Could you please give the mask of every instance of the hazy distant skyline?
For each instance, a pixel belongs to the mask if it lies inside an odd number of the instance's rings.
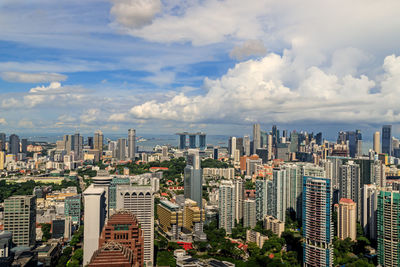
[[[99,129],[111,133],[121,133],[130,128],[136,128],[147,134],[153,132],[169,134],[182,130],[202,130],[214,134],[250,134],[251,124],[258,122],[267,129],[274,123],[288,130],[332,131],[361,129],[368,138],[384,124],[393,124],[394,135],[400,134],[400,61],[400,34],[399,1],[379,1],[363,0],[330,2],[311,0],[302,1],[176,0],[75,0],[63,1],[41,0],[34,1],[2,0],[0,6],[0,132],[33,133],[55,132],[62,133],[78,131],[88,133]]]

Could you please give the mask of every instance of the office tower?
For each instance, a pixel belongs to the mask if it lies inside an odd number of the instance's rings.
[[[117,142],[116,154],[116,158],[119,160],[124,161],[126,158],[126,141],[128,141],[124,138],[119,138]]]
[[[178,134],[179,136],[179,143],[178,147],[180,150],[184,150],[186,146],[186,134],[184,133],[180,133]]]
[[[18,246],[22,246],[29,247],[35,245],[36,235],[36,196],[12,196],[4,200],[4,230],[7,231],[12,232],[13,236],[12,235],[13,242]]]
[[[218,148],[214,148],[213,151],[213,159],[218,160],[219,158],[219,149]]]
[[[379,187],[386,187],[386,177],[385,170],[386,166],[379,160],[375,160],[371,167],[372,171],[373,170],[371,174],[371,183],[373,183],[377,185]]]
[[[4,133],[0,133],[0,151],[5,151],[6,145],[6,134]]]
[[[87,147],[88,145],[90,149],[94,149],[94,138],[90,136],[88,137],[87,138]]]
[[[256,204],[255,200],[248,199],[243,201],[243,227],[248,228],[246,227],[254,228],[256,225],[257,220],[256,219]]]
[[[93,147],[94,149],[99,151],[99,158],[102,158],[103,152],[104,137],[102,131],[99,130],[94,133],[94,142]]]
[[[293,131],[290,136],[290,140],[289,151],[292,152],[298,152],[299,142],[299,134],[295,131]]]
[[[356,154],[356,146],[357,140],[356,133],[353,131],[349,131],[351,132],[347,132],[347,136],[349,143],[349,151],[350,157],[354,158]]]
[[[230,234],[232,231],[232,229],[235,225],[235,216],[236,218],[235,209],[235,189],[232,181],[228,180],[223,180],[219,188],[219,198],[218,202],[219,212],[219,228],[224,228],[226,232]]]
[[[362,156],[362,135],[360,130],[356,130],[356,156]]]
[[[144,239],[144,261],[147,266],[153,266],[154,250],[154,193],[152,190],[151,186],[145,186],[117,185],[117,210],[123,209],[131,212],[135,215],[139,222],[143,231]]]
[[[289,180],[287,175],[286,170],[282,169],[280,170],[274,169],[273,172],[272,194],[274,201],[272,204],[272,214],[267,214],[273,216],[279,220],[285,222],[286,218],[286,211],[288,202],[289,192],[288,188],[289,184]]]
[[[134,161],[135,160],[136,152],[136,133],[135,129],[129,129],[128,132],[128,158]]]
[[[84,222],[86,227],[84,227],[84,232],[83,265],[89,264],[91,258],[93,254],[98,248],[98,241],[106,219],[107,214],[106,197],[106,192],[104,188],[100,187],[96,187],[93,183],[83,192],[84,202]]]
[[[8,138],[10,138],[10,142],[9,151],[10,154],[17,155],[20,151],[20,141],[18,136],[14,134],[13,134]]]
[[[392,134],[391,136],[392,125],[384,125],[382,128],[382,140],[381,144],[382,146],[382,150],[381,148],[382,153],[388,154],[390,157],[392,154],[392,149],[393,151],[392,144]]]
[[[268,153],[268,149],[266,148],[258,148],[256,151],[256,153],[260,158],[261,159],[263,164],[267,163],[268,161],[269,156]]]
[[[202,207],[202,170],[200,166],[200,162],[199,151],[195,149],[189,149],[187,159],[187,165],[184,169],[184,194],[185,198],[188,198],[196,201],[200,208]]]
[[[183,213],[180,209],[178,205],[167,200],[161,200],[157,207],[157,214],[160,227],[167,236],[174,240],[179,240],[179,235],[182,229],[183,225]]]
[[[0,170],[3,170],[4,169],[5,157],[5,153],[4,151],[0,151]]]
[[[291,212],[295,212],[297,218],[301,219],[301,206],[302,202],[301,195],[303,187],[303,177],[304,173],[309,174],[313,168],[307,165],[303,166],[294,164],[286,164],[282,167],[286,172],[287,177],[286,180],[286,195],[287,193],[286,202],[286,209]],[[319,176],[318,174],[314,176]]]
[[[25,153],[25,154],[27,153],[27,149],[28,143],[27,139],[21,139],[21,153]]]
[[[252,154],[255,154],[257,149],[261,147],[261,136],[260,125],[258,124],[254,124],[253,127],[253,149]]]
[[[243,205],[244,193],[244,189],[243,180],[241,179],[236,179],[232,182],[234,183],[235,191],[235,219],[238,224],[243,217]],[[255,215],[255,209],[254,211],[254,217]]]
[[[195,149],[196,147],[196,135],[194,134],[190,134],[189,137],[189,148],[191,149]]]
[[[77,159],[81,159],[82,155],[83,142],[83,138],[79,133],[75,133],[73,139],[73,150]]]
[[[356,239],[357,232],[356,225],[356,219],[357,211],[356,204],[353,200],[344,198],[343,198],[339,200],[338,209],[338,238],[343,240],[347,238],[349,238],[353,241],[357,240]]]
[[[316,133],[315,140],[316,140],[316,144],[320,146],[321,144],[322,146],[322,140],[323,142],[322,138],[322,134],[320,131],[317,135]]]
[[[74,147],[73,145],[74,143],[74,136],[72,135],[64,135],[63,140],[64,145],[65,143],[65,149],[68,155],[71,151],[73,151]]]
[[[256,199],[256,220],[258,221],[262,220],[267,213],[268,204],[270,205],[273,203],[269,203],[267,200],[268,195],[271,195],[272,195],[272,191],[268,193],[268,181],[264,179],[263,180],[257,179],[255,182],[255,187],[256,193],[255,191],[256,196],[255,201]]]
[[[327,178],[304,176],[303,179],[303,211],[302,221],[304,242],[303,245],[304,250],[303,259],[304,265],[305,267],[326,266],[333,266],[333,239],[332,206],[332,193],[331,180]]]
[[[88,267],[127,267],[136,266],[135,264],[133,252],[131,250],[117,242],[108,242],[110,243],[105,243],[102,247],[95,251],[88,264]]]
[[[267,144],[268,156],[268,160],[271,160],[273,156],[273,139],[271,134],[268,135]]]
[[[64,210],[65,216],[71,217],[71,220],[73,224],[80,224],[81,214],[81,196],[79,193],[78,195],[66,197],[65,199]]]
[[[360,190],[361,186],[360,181],[360,166],[352,161],[348,161],[347,163],[342,165],[340,168],[341,171],[340,176],[339,188],[340,190],[340,198],[346,198],[351,199],[358,204],[362,203],[361,202],[360,195]],[[361,213],[361,209],[360,205],[357,205],[357,219],[360,219]]]
[[[27,247],[35,245],[36,231],[36,196],[32,195],[26,196],[12,196],[4,200],[4,230],[7,231],[12,232],[13,236],[13,242],[17,246],[22,246]]]
[[[251,151],[250,150],[250,138],[247,134],[245,137],[244,135],[243,141],[244,151],[244,155],[249,156],[250,156]]]
[[[230,157],[233,158],[234,158],[234,154],[236,150],[236,137],[230,137],[229,144],[230,142]]]
[[[98,242],[100,247],[110,242],[114,242],[118,243],[131,250],[133,253],[134,262],[138,264],[138,266],[144,266],[144,240],[142,230],[135,215],[128,211],[121,210],[111,216],[108,220],[102,231]]]
[[[378,195],[377,218],[377,224],[378,262],[381,266],[400,266],[400,246],[399,244],[400,228],[399,220],[400,216],[400,195],[399,191],[391,191],[381,190]]]
[[[199,146],[200,150],[205,150],[206,146],[206,134],[204,133],[199,133]]]
[[[376,240],[376,223],[377,201],[377,197],[379,192],[375,184],[371,184],[367,185],[364,185],[362,189],[362,205],[361,224],[363,228],[365,235],[371,240]]]

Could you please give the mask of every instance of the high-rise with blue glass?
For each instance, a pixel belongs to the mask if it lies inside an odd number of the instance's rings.
[[[392,125],[384,125],[382,128],[382,143],[381,141],[382,147],[382,153],[388,154],[390,157],[392,154],[392,137],[391,133]]]
[[[312,266],[312,267],[321,266],[333,266],[333,235],[332,212],[332,192],[331,179],[318,177],[304,176],[303,179],[303,218],[302,216],[304,244],[303,245],[303,261],[305,267]]]

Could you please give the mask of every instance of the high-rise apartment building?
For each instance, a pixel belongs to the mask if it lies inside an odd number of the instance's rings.
[[[247,134],[245,137],[244,135],[243,141],[244,151],[244,155],[249,156],[250,156],[251,153],[250,148],[250,138]]]
[[[6,134],[4,133],[0,133],[0,151],[5,151],[6,145]]]
[[[258,124],[254,124],[253,127],[253,149],[252,154],[255,154],[257,149],[261,147],[261,134],[260,125]]]
[[[134,161],[135,160],[136,152],[136,130],[134,129],[129,129],[128,132],[128,158]]]
[[[332,191],[331,180],[327,178],[304,176],[303,179],[303,214],[302,219],[304,243],[303,244],[304,249],[303,262],[305,267],[326,266],[333,266],[333,239],[332,208]]]
[[[380,132],[378,131],[373,134],[373,149],[378,155],[381,151],[380,140]]]
[[[133,258],[134,263],[138,266],[144,266],[144,242],[142,230],[139,224],[137,219],[131,212],[122,210],[117,212],[111,216],[108,220],[101,233],[99,240],[99,247],[111,242],[115,242],[120,244],[129,249],[133,252]]]
[[[104,188],[100,187],[96,187],[93,183],[83,192],[84,202],[84,221],[85,225],[84,230],[83,265],[89,264],[93,254],[99,248],[98,244],[99,237],[104,226],[107,214],[106,195],[107,193]]]
[[[248,228],[246,227],[254,228],[256,225],[257,220],[256,219],[256,204],[255,200],[249,199],[243,201],[243,227]]]
[[[377,221],[377,224],[378,262],[381,266],[400,266],[400,246],[399,242],[400,232],[400,191],[383,190],[378,193]]]
[[[13,242],[18,246],[22,246],[29,247],[35,245],[36,235],[36,196],[12,196],[4,200],[4,230],[7,231],[12,232],[12,238]]]
[[[143,231],[144,241],[144,263],[148,266],[153,266],[154,250],[154,193],[151,186],[141,185],[143,186],[119,185],[117,187],[117,210],[123,209],[131,212],[135,215],[139,222]]]
[[[103,152],[104,137],[102,132],[99,130],[94,133],[94,141],[93,148],[96,150],[98,150],[100,160],[102,158]]]
[[[381,146],[382,144],[382,150],[381,148],[382,153],[388,154],[390,157],[392,154],[392,149],[393,151],[392,142],[392,136],[391,132],[392,128],[392,125],[384,125],[382,128],[382,141]]]
[[[286,211],[288,203],[289,192],[288,188],[289,182],[288,176],[286,170],[282,169],[279,170],[275,169],[273,170],[272,193],[272,198],[275,200],[271,203],[272,207],[272,214],[267,214],[273,216],[279,220],[285,222],[286,218]]]
[[[67,216],[71,217],[71,219],[72,223],[76,224],[80,224],[81,216],[81,196],[79,193],[78,195],[66,197],[65,199],[64,206],[64,210],[65,216]]]
[[[167,200],[161,200],[157,207],[157,211],[158,219],[160,227],[164,232],[167,235],[174,240],[179,240],[179,235],[182,229],[183,225],[183,213],[180,209],[178,205]]]
[[[231,151],[230,157],[233,158],[234,158],[234,157],[236,150],[236,137],[231,137],[231,149],[230,153]]]
[[[243,180],[241,179],[236,179],[233,181],[235,188],[235,218],[236,222],[240,222],[240,221],[243,217],[243,211],[244,189]],[[254,217],[255,215],[255,209],[254,211]]]
[[[268,206],[268,205],[272,206],[272,203],[267,201],[267,199],[268,195],[272,195],[272,193],[268,194],[268,182],[272,183],[272,182],[265,179],[258,179],[255,181],[256,199],[255,197],[256,205],[256,220],[259,221],[263,219],[266,214],[268,214],[267,210]]]
[[[376,221],[377,203],[378,199],[377,198],[379,192],[375,184],[368,184],[370,185],[365,184],[362,189],[362,205],[361,220],[361,224],[363,228],[364,234],[371,240],[376,240]]]
[[[356,226],[357,216],[356,218],[357,213],[357,209],[356,204],[353,200],[344,198],[343,198],[339,200],[338,209],[338,238],[343,240],[347,238],[349,238],[353,241],[357,240],[356,239],[357,231]]]
[[[200,161],[199,152],[197,149],[189,149],[187,159],[187,165],[184,169],[184,194],[185,198],[188,198],[196,201],[200,208],[202,207],[202,170],[200,165]]]
[[[231,233],[232,229],[235,225],[235,189],[232,181],[228,180],[223,180],[219,188],[219,198],[218,202],[219,210],[219,227],[224,228],[227,233]]]
[[[361,192],[360,173],[360,166],[353,161],[349,161],[340,167],[341,172],[340,175],[340,198],[346,198],[351,199],[358,204],[361,202],[361,198],[360,190]],[[361,219],[361,208],[359,204],[357,210],[357,219]]]
[[[196,233],[203,233],[203,226],[205,219],[205,213],[204,209],[200,209],[197,203],[194,201],[190,199],[185,199],[184,205],[183,220],[183,227],[188,231]]]

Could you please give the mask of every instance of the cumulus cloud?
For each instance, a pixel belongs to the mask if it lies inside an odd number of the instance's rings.
[[[84,112],[80,117],[81,122],[86,123],[91,123],[97,120],[100,113],[100,110],[95,108],[93,108]]]
[[[251,56],[263,56],[266,54],[267,50],[264,45],[264,43],[260,40],[248,40],[241,45],[239,46],[235,46],[230,53],[230,57],[234,59],[241,60],[248,58]]]
[[[151,23],[156,14],[160,12],[162,6],[160,0],[112,0],[112,7],[110,13],[115,18],[116,22],[120,24],[125,27],[132,28],[140,28]]]
[[[37,73],[14,72],[2,72],[1,74],[0,72],[0,77],[4,80],[10,82],[31,83],[40,83],[55,82],[64,81],[68,78],[66,77],[68,76],[60,74],[56,73],[49,73],[45,72]]]
[[[0,118],[0,125],[7,125],[7,122],[5,118]]]
[[[34,125],[32,121],[28,119],[22,119],[18,122],[18,126],[22,128],[34,128]]]
[[[285,81],[289,81],[293,74],[293,67],[296,61],[286,55],[279,55],[271,53],[259,60],[250,60],[239,63],[220,78],[215,80],[205,79],[203,87],[207,91],[202,95],[189,96],[182,93],[178,93],[167,101],[163,102],[153,100],[132,107],[130,113],[138,119],[157,119],[200,123],[205,122],[228,123],[242,122],[246,123],[257,122],[267,123],[273,121],[286,123],[291,122],[309,120],[315,121],[371,123],[394,122],[400,121],[400,108],[397,104],[400,100],[399,88],[400,78],[400,57],[392,55],[385,58],[382,69],[384,75],[379,79],[374,80],[364,75],[358,76],[347,75],[343,76],[331,74],[327,71],[314,66],[308,68],[296,83],[288,86]],[[378,88],[377,92],[373,92],[374,88]]]

